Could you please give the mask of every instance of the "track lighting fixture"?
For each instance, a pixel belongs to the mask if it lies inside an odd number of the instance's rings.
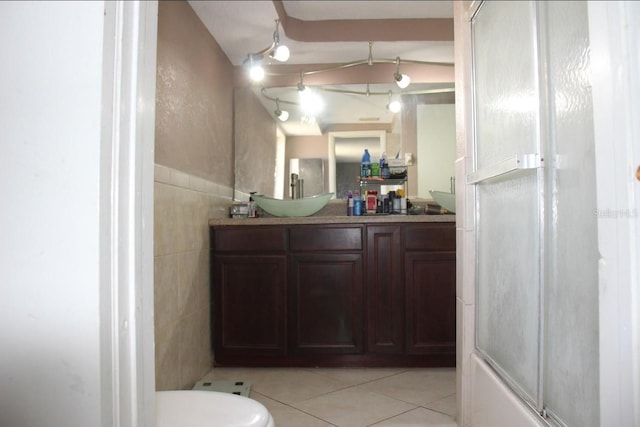
[[[304,115],[314,117],[324,109],[324,104],[321,98],[313,91],[308,87],[304,87],[299,93],[300,105],[302,109]]]
[[[401,103],[397,100],[392,100],[392,92],[388,91],[389,102],[387,106],[387,109],[393,113],[398,113],[401,109]]]
[[[400,66],[400,57],[396,57],[396,71],[394,75],[394,79],[396,83],[399,87],[403,89],[409,86],[410,82],[410,77],[404,74],[401,74],[399,70]]]
[[[314,123],[316,117],[324,108],[324,103],[317,91],[335,92],[355,95],[372,96],[388,96],[386,107],[391,113],[398,113],[402,107],[399,97],[394,98],[392,90],[376,92],[370,91],[368,82],[365,91],[344,90],[319,86],[312,89],[304,84],[304,75],[313,75],[319,73],[331,72],[363,65],[372,66],[378,64],[395,64],[396,68],[392,78],[401,89],[407,88],[410,83],[410,77],[400,72],[400,64],[401,60],[399,56],[394,59],[373,59],[373,42],[368,42],[368,57],[365,59],[328,66],[324,68],[315,68],[298,71],[270,72],[269,76],[289,76],[294,73],[299,74],[300,80],[296,87],[298,94],[298,100],[286,100],[270,96],[265,92],[266,88],[262,87],[262,96],[276,103],[275,116],[284,121],[289,118],[289,112],[280,109],[280,103],[292,104],[301,109],[301,123]],[[277,50],[281,47],[278,32],[279,20],[276,20],[276,28],[273,34],[273,44],[268,48],[258,53],[249,55],[245,63],[250,66],[262,65],[265,54],[277,60],[283,60],[287,55],[280,56]],[[431,62],[405,59],[401,62],[422,65],[433,65],[451,67],[453,63]],[[264,72],[261,68],[256,71],[256,77],[264,77]],[[415,93],[426,93],[424,90]],[[447,89],[448,92],[454,89]]]
[[[279,19],[275,19],[276,25],[275,30],[273,34],[273,44],[271,49],[270,56],[280,62],[285,62],[289,59],[290,55],[289,48],[285,45],[280,43],[279,30]]]
[[[299,93],[305,92],[306,88],[304,84],[304,73],[302,72],[300,72],[300,81],[297,86],[297,89]]]
[[[280,101],[277,97],[275,101],[276,103],[276,109],[274,113],[279,120],[283,122],[287,121],[289,117],[289,113],[285,110],[281,110],[280,105],[279,106]]]
[[[253,54],[249,54],[247,59],[242,63],[247,67],[249,71],[249,75],[252,81],[257,82],[264,80],[265,72],[262,66],[263,61],[261,56]]]
[[[279,28],[279,19],[275,19],[276,27],[273,36],[273,41],[270,46],[256,53],[250,53],[244,63],[244,64],[248,69],[251,80],[255,82],[261,81],[264,79],[265,73],[263,66],[265,55],[280,62],[284,62],[288,60],[290,56],[290,52],[287,46],[280,43]]]

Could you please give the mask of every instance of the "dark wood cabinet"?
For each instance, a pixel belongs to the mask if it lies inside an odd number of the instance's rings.
[[[363,226],[343,226],[323,225],[321,226],[299,226],[290,228],[290,254],[289,306],[290,310],[289,329],[292,354],[361,354],[363,347],[363,324],[362,320],[363,286]]]
[[[455,279],[455,264],[456,260],[455,245],[455,229],[449,224],[436,223],[405,226],[405,242],[404,265],[405,280],[406,352],[412,354],[430,355],[435,360],[450,360],[455,357],[456,328]]]
[[[290,297],[290,324],[291,349],[294,354],[358,354],[362,352],[363,333],[362,324],[362,254],[294,254],[291,258]]]
[[[455,339],[456,335],[455,322],[456,318],[455,307],[455,286],[450,286],[455,280],[455,254],[443,253],[429,253],[409,252],[405,254],[406,296],[405,308],[406,312],[406,351],[410,354],[420,354],[453,353],[455,349]]]
[[[400,354],[404,352],[404,303],[403,258],[401,225],[371,225],[367,227],[366,278],[367,300],[367,351],[372,353],[395,354]]]
[[[285,255],[216,255],[213,261],[213,278],[216,284],[213,289],[214,301],[214,353],[221,355],[286,355],[286,274],[287,260]]]
[[[210,229],[211,250],[212,316],[212,338],[214,353],[221,362],[233,361],[235,357],[247,356],[262,357],[285,356],[287,349],[287,278],[288,260],[287,253],[288,231],[280,227],[263,227],[250,229],[245,227],[223,228]]]
[[[377,224],[259,225],[211,227],[212,259],[213,336],[215,364],[229,366],[455,366],[455,223],[381,223]]]

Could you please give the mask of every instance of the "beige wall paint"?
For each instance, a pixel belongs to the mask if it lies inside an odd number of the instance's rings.
[[[456,157],[455,104],[418,104],[417,109],[417,152],[414,153],[416,162],[419,166],[417,169],[418,197],[427,199],[431,198],[429,191],[434,190],[446,192],[452,191],[451,180],[455,173],[454,168]]]
[[[233,98],[231,64],[187,2],[164,1],[159,3],[155,167],[154,204],[154,291],[156,362],[156,386],[157,390],[188,389],[212,367],[210,315],[209,250],[208,219],[227,216],[233,193]]]
[[[325,190],[329,188],[328,175],[328,136],[326,133],[318,136],[287,136],[286,140],[285,157],[285,194],[290,194],[290,190],[288,186],[290,183],[289,160],[293,158],[309,159],[314,158],[318,158],[323,159],[325,181],[324,186]]]
[[[249,193],[255,191],[261,194],[273,195],[275,186],[275,170],[277,149],[276,124],[250,88],[237,88],[234,95],[235,105],[235,125],[234,129],[235,139],[235,183],[236,197],[247,202]]]
[[[158,28],[156,136],[155,162],[223,185],[233,186],[233,105],[232,64],[186,1],[162,1],[159,5]]]

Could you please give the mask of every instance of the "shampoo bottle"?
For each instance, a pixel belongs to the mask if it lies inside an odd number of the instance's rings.
[[[353,204],[353,216],[362,216],[364,212],[363,211],[363,202],[359,192],[357,190],[353,199],[354,206]]]
[[[367,178],[371,176],[371,160],[370,155],[368,151],[368,149],[365,149],[362,157],[361,164],[361,177],[363,178]]]

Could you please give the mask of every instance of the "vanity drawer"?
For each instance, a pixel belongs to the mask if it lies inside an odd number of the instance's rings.
[[[343,251],[360,251],[363,249],[362,226],[353,227],[347,226],[343,227],[329,226],[300,226],[290,228],[290,246],[292,251],[334,250]]]
[[[211,228],[211,239],[212,249],[218,252],[235,252],[239,251],[248,252],[281,252],[287,250],[287,229],[282,227],[265,227],[259,226],[241,227],[237,227]]]
[[[409,224],[405,225],[404,237],[405,247],[407,251],[456,251],[455,223],[430,223],[428,224]]]

